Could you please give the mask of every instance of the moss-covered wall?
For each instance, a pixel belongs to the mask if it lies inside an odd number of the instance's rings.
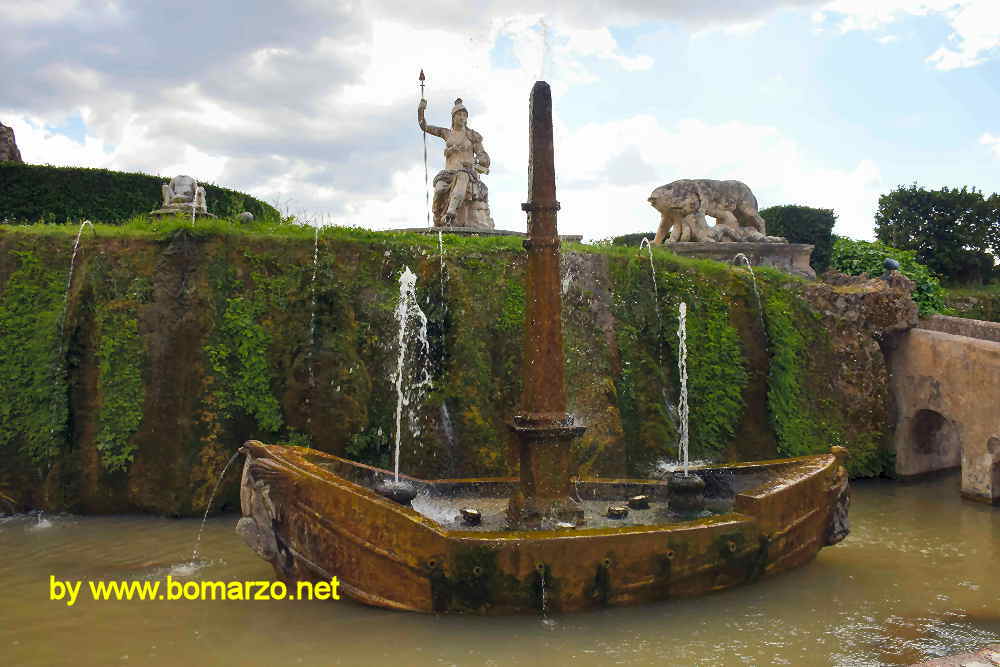
[[[945,291],[944,302],[948,309],[947,314],[955,316],[994,322],[1000,322],[1000,285],[995,284],[980,288],[950,289]]]
[[[508,421],[519,400],[524,256],[519,239],[445,238],[443,264],[435,236],[325,229],[315,246],[312,230],[283,226],[235,230],[221,226],[196,228],[180,222],[143,232],[101,226],[83,234],[68,296],[66,286],[76,228],[53,226],[0,231],[0,489],[23,505],[80,512],[147,511],[181,516],[203,511],[222,467],[247,438],[296,443],[390,467],[394,427],[398,278],[405,265],[418,274],[417,297],[428,319],[432,384],[402,439],[401,470],[428,477],[493,475],[513,473]],[[648,255],[629,248],[569,245],[563,253],[563,308],[568,395],[571,408],[589,427],[574,451],[583,475],[646,476],[659,459],[676,457],[678,378],[677,305],[687,301],[691,456],[721,460],[758,459],[823,451],[837,443],[855,450],[858,473],[882,473],[887,429],[884,409],[863,432],[854,427],[860,395],[868,411],[887,400],[880,382],[847,379],[827,317],[810,306],[801,282],[768,270],[757,273],[765,314],[761,318],[748,273],[719,264],[686,260],[659,249],[655,253],[656,300]],[[237,465],[231,468],[215,506],[237,503]],[[828,390],[833,376],[859,394],[842,401]],[[871,343],[868,331],[846,327],[840,337]]]

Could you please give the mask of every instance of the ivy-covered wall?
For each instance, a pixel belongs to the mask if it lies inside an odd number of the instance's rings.
[[[418,302],[427,316],[432,385],[406,422],[401,444],[401,471],[427,477],[502,475],[514,472],[507,421],[517,408],[520,392],[524,252],[518,238],[445,238],[443,262],[436,237],[331,228],[314,237],[312,228],[261,225],[247,228],[177,221],[146,230],[105,226],[83,232],[71,282],[68,275],[76,228],[50,225],[0,230],[0,489],[23,506],[86,512],[145,511],[182,516],[203,511],[223,467],[245,439],[297,443],[390,468],[394,443],[398,278],[405,266],[416,272]],[[686,260],[657,248],[651,270],[649,255],[632,248],[572,245],[563,248],[563,311],[568,394],[571,410],[589,426],[574,452],[582,475],[649,476],[659,460],[676,458],[678,379],[678,303],[687,302],[691,456],[719,460],[743,460],[826,451],[832,443],[851,447],[857,474],[885,472],[887,419],[862,432],[852,426],[859,397],[843,401],[823,389],[826,377],[847,377],[824,318],[803,297],[803,282],[766,269],[757,273],[763,317],[748,272],[712,262]],[[236,506],[238,466],[231,467],[215,507]],[[867,405],[886,401],[882,387],[857,381]],[[867,331],[847,329],[841,335],[870,341]]]

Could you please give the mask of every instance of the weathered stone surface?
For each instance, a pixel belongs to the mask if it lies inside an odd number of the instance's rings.
[[[996,342],[1000,342],[1000,323],[957,317],[944,316],[935,314],[920,320],[919,327],[924,329]]]
[[[977,651],[953,655],[918,663],[910,667],[995,667],[1000,666],[1000,644],[993,644]]]
[[[170,183],[162,186],[162,195],[163,199],[161,208],[151,211],[151,217],[161,217],[177,215],[192,215],[198,217],[215,217],[208,213],[205,188],[199,185],[195,179],[186,175],[179,175],[171,179]]]
[[[23,161],[21,154],[16,144],[14,133],[13,129],[0,123],[0,162],[7,161],[22,163]]]
[[[392,229],[386,231],[402,233],[432,234],[436,236],[440,232],[461,236],[479,236],[483,237],[498,236],[518,236],[527,239],[527,233],[518,231],[499,229],[487,229],[457,226],[441,228],[428,227],[403,228]],[[583,235],[561,234],[558,236],[562,242],[581,243]]]
[[[814,245],[805,244],[743,242],[670,242],[663,244],[672,251],[680,255],[702,259],[709,259],[730,264],[738,253],[745,255],[753,266],[766,266],[809,279],[815,278],[815,272],[809,263]]]
[[[765,243],[785,243],[785,238],[766,236],[764,219],[758,214],[757,200],[748,186],[741,182],[733,180],[720,181],[707,179],[682,179],[657,188],[651,194],[647,201],[661,214],[661,222],[653,243],[662,243],[669,238],[670,242],[708,242],[719,241]],[[716,219],[716,225],[710,228],[705,219],[706,214]]]
[[[890,375],[885,353],[899,336],[917,324],[917,308],[908,291],[891,287],[884,280],[859,277],[836,278],[838,286],[822,282],[806,284],[802,296],[820,316],[819,325],[830,344],[810,351],[809,365],[817,382],[822,382],[823,393],[828,395],[853,431],[849,437],[875,440],[887,451],[891,445],[893,401],[889,388]]]
[[[823,275],[823,281],[808,285],[805,289],[806,298],[823,314],[865,332],[874,339],[884,341],[892,334],[900,333],[916,326],[918,322],[918,311],[916,303],[910,297],[913,281],[895,282],[863,276],[847,276],[843,274],[828,273]]]
[[[490,158],[484,148],[482,135],[467,126],[468,111],[459,97],[455,102],[451,112],[452,124],[451,128],[427,125],[424,114],[428,102],[422,98],[418,107],[418,124],[424,132],[445,139],[445,167],[433,179],[434,196],[432,209],[435,227],[464,227],[490,230],[495,227],[488,206],[488,188],[480,178],[480,174],[489,174]]]
[[[902,336],[890,352],[891,385],[896,407],[895,451],[897,473],[906,477],[962,465],[962,496],[987,502],[1000,502],[1000,429],[996,417],[997,402],[1000,395],[1000,342],[921,328],[915,328]]]

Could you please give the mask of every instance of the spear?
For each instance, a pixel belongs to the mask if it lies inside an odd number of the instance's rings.
[[[427,224],[428,228],[431,228],[430,216],[428,178],[427,161],[427,137],[426,133],[422,128],[423,144],[423,153],[425,177],[425,205]],[[426,78],[422,67],[419,74],[419,84],[421,91],[421,99],[425,99],[424,91]]]

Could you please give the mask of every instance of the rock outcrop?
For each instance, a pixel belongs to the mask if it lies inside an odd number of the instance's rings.
[[[895,413],[890,386],[889,355],[902,334],[918,324],[918,308],[910,296],[914,284],[896,270],[885,279],[829,273],[823,276],[824,281],[805,285],[803,296],[819,317],[820,325],[829,343],[810,349],[807,365],[814,382],[808,390],[840,412],[842,423],[849,424],[852,432],[841,434],[863,446],[848,446],[852,453],[869,452],[868,456],[890,456]],[[887,463],[872,458],[867,462],[854,461],[855,466],[872,471]]]
[[[16,143],[13,128],[4,125],[0,122],[0,162],[7,161],[24,163]]]
[[[890,336],[916,326],[918,319],[917,305],[910,296],[915,284],[899,271],[893,271],[885,278],[870,278],[865,275],[853,276],[832,272],[824,274],[821,281],[806,286],[804,293],[807,299],[833,326],[850,328],[852,332],[860,329],[876,341],[886,340]]]

